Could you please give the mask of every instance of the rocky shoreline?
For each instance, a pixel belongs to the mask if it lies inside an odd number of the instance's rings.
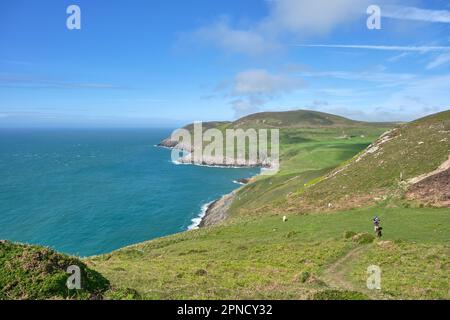
[[[239,184],[244,185],[248,184],[251,180],[251,178],[242,178],[235,181]]]
[[[172,149],[177,148],[177,149],[189,152],[192,152],[192,147],[189,145],[185,145],[175,140],[171,140],[170,138],[167,138],[163,140],[156,146],[161,147],[163,147]]]
[[[259,167],[268,169],[272,168],[272,164],[268,161],[240,159],[231,159],[224,157],[218,157],[214,156],[206,157],[204,156],[200,162],[196,162],[196,161],[192,156],[193,149],[191,145],[187,145],[170,139],[171,138],[166,138],[157,145],[158,147],[162,147],[171,149],[175,149],[189,153],[184,156],[179,158],[176,162],[180,164],[188,164],[204,166],[224,167],[229,168],[252,168]]]
[[[228,164],[225,159],[212,157],[207,159],[203,159],[202,163],[194,163],[191,158],[192,147],[187,145],[182,144],[167,138],[160,142],[157,146],[172,149],[177,149],[181,151],[189,152],[189,154],[184,157],[179,159],[177,162],[181,164],[189,164],[205,166],[235,168],[270,167],[268,164],[255,162],[256,163],[250,163],[243,161],[236,161],[236,163],[232,165]],[[218,224],[228,217],[228,211],[240,187],[230,193],[225,195],[209,204],[198,226],[198,228],[206,227]],[[244,185],[248,184],[252,178],[243,178],[235,181],[237,184]]]
[[[230,193],[223,196],[219,199],[211,203],[208,207],[199,225],[198,226],[199,228],[217,225],[228,217],[228,211],[236,195],[237,191],[236,189]]]

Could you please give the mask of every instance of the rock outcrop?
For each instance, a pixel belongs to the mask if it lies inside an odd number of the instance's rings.
[[[167,138],[160,142],[157,146],[173,149],[177,149],[186,152],[187,154],[181,157],[176,160],[177,163],[186,164],[191,164],[209,166],[232,167],[260,167],[270,169],[273,167],[272,161],[268,158],[264,159],[257,159],[233,158],[218,156],[204,156],[200,159],[196,159],[193,155],[193,147],[188,144],[180,143],[177,141]]]
[[[200,228],[215,225],[219,223],[227,218],[229,209],[236,195],[237,191],[234,191],[213,202],[208,208],[199,226]]]

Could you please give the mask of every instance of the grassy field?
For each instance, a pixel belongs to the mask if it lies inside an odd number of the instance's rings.
[[[419,242],[415,243],[404,242],[382,245],[371,245],[365,251],[346,266],[347,272],[346,278],[354,285],[355,290],[366,291],[364,287],[367,276],[365,268],[370,265],[376,265],[380,266],[382,273],[382,288],[381,292],[388,298],[395,299],[409,298],[414,299],[444,299],[448,300],[450,298],[449,279],[450,270],[449,251],[448,240],[442,244],[436,244],[432,245]]]
[[[375,207],[329,214],[296,215],[290,216],[288,222],[283,223],[279,216],[268,216],[256,219],[247,217],[222,226],[188,232],[125,248],[110,254],[88,259],[87,264],[107,277],[114,288],[129,288],[138,293],[140,298],[149,299],[252,299],[257,298],[292,299],[327,298],[345,298],[348,292],[352,293],[349,297],[377,298],[379,294],[365,289],[366,269],[369,265],[379,264],[383,272],[382,293],[397,298],[449,298],[448,292],[450,216],[447,209],[397,208]],[[349,271],[348,288],[336,288],[327,280],[326,270],[348,252],[363,246],[362,258],[351,261],[345,266]],[[371,218],[376,213],[381,217],[385,231],[383,241],[389,241],[383,248],[378,242],[366,244],[344,238],[344,232],[349,231],[372,234]]]

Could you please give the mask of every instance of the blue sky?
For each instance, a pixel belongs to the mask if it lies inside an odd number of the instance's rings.
[[[0,2],[0,127],[23,126],[173,126],[196,120],[230,120],[249,113],[270,110],[310,109],[338,114],[359,120],[378,121],[409,120],[450,108],[450,5],[449,1],[283,0],[229,0],[225,1],[193,0],[188,1],[160,0],[107,1],[103,0],[46,0],[38,1],[6,0]],[[73,3],[81,8],[81,30],[69,30],[66,26],[66,8]],[[376,3],[381,9],[381,30],[368,30],[366,7]]]

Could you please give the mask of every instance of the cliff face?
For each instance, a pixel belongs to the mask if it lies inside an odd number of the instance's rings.
[[[233,201],[237,191],[233,191],[212,203],[208,208],[204,217],[198,227],[203,227],[215,225],[219,223],[227,218],[229,209]]]
[[[192,152],[193,150],[191,145],[180,143],[177,141],[170,138],[166,138],[158,144],[158,146],[163,147],[169,148],[173,149],[174,148],[184,151],[188,152]]]
[[[268,159],[254,159],[256,160],[241,158],[235,158],[216,156],[205,156],[204,154],[201,160],[194,158],[192,153],[194,148],[188,144],[180,143],[170,138],[166,138],[158,144],[158,146],[167,148],[176,149],[187,152],[188,154],[184,156],[177,159],[176,162],[184,164],[192,164],[208,166],[236,167],[256,167],[271,168],[273,163]]]
[[[167,138],[163,140],[157,145],[161,147],[173,148],[177,146],[178,142],[170,139],[171,138]]]
[[[270,162],[266,161],[253,160],[243,159],[238,159],[240,158],[235,159],[224,157],[209,156],[205,156],[199,161],[193,158],[192,154],[189,154],[177,160],[177,162],[185,164],[192,164],[208,166],[212,166],[235,167],[261,167],[270,168],[271,166]]]

